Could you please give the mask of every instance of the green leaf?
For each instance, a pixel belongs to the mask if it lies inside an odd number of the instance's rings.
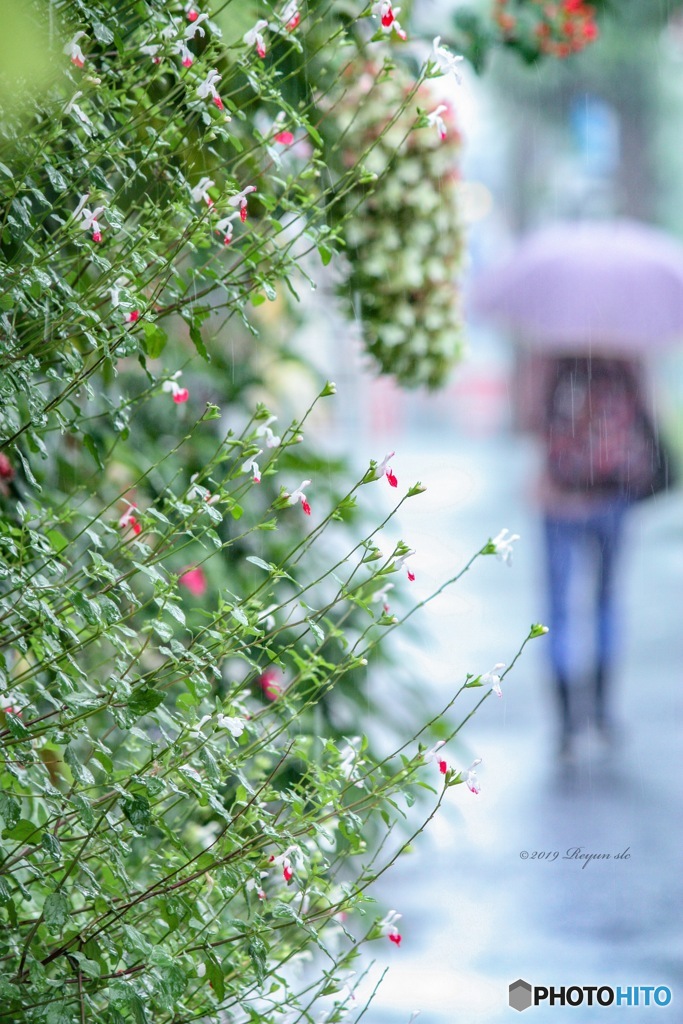
[[[100,470],[104,471],[105,467],[95,442],[92,436],[88,434],[83,434],[83,441],[84,445],[93,458],[97,466]]]
[[[200,328],[193,322],[189,327],[189,331],[191,339],[198,353],[206,362],[210,362],[211,358],[204,344],[202,337]]]
[[[71,911],[69,902],[66,896],[63,892],[59,891],[49,895],[45,901],[43,909],[43,915],[46,925],[53,931],[60,932],[69,919]]]
[[[0,904],[4,905],[11,900],[11,894],[7,880],[4,877],[0,876]]]
[[[155,359],[159,357],[167,344],[168,338],[167,334],[158,326],[147,321],[143,321],[143,332],[144,336],[143,341],[144,348],[146,353],[150,358]]]
[[[157,690],[147,687],[142,687],[133,693],[128,702],[128,708],[137,718],[155,709],[164,699],[164,694]]]
[[[7,793],[0,793],[0,815],[3,819],[7,828],[12,828],[16,824],[20,817],[21,813],[21,806],[18,800],[13,796]]]
[[[256,556],[250,555],[245,560],[261,568],[270,573],[275,570],[275,566],[266,562],[262,559]]]
[[[61,1002],[59,1003],[52,1003],[48,1009],[45,1019],[45,1024],[74,1024],[75,1019],[73,1015],[69,1010],[67,1004]]]
[[[3,833],[3,838],[13,840],[22,843],[28,842],[32,844],[36,845],[40,842],[38,826],[33,822],[26,819],[21,819],[10,829],[6,829]]]
[[[55,862],[59,863],[62,858],[61,844],[56,836],[48,832],[43,832],[41,839],[41,845],[46,852],[50,855]]]
[[[122,806],[124,814],[138,834],[142,835],[146,834],[152,820],[151,810],[149,802],[144,796],[136,795],[124,801]]]
[[[54,550],[59,553],[68,547],[69,543],[68,539],[63,534],[56,530],[53,529],[48,531],[46,535]]]
[[[259,984],[262,984],[265,978],[267,963],[267,948],[264,942],[258,936],[254,936],[251,940],[248,946],[248,952],[252,962]]]

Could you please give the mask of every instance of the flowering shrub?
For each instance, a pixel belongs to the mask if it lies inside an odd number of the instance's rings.
[[[378,74],[378,67],[361,59],[345,72],[343,97],[335,105],[335,130],[343,137],[343,163],[347,168],[361,164],[366,172],[347,193],[344,237],[349,258],[347,271],[340,290],[361,322],[367,349],[382,372],[393,374],[402,385],[438,387],[462,353],[462,323],[459,282],[464,244],[458,201],[460,138],[452,105],[446,101],[437,81],[417,83],[408,70],[396,65],[391,75]],[[436,40],[431,65],[439,73],[456,72],[450,52]]]
[[[299,254],[313,247],[327,263],[336,245],[328,208],[365,173],[351,166],[333,191],[321,184],[323,144],[308,91],[304,36],[331,39],[330,65],[348,36],[345,5],[326,4],[314,15],[293,0],[274,5],[267,20],[229,3],[224,45],[218,9],[148,0],[129,5],[54,0],[48,7],[54,79],[40,96],[26,91],[0,121],[3,192],[0,383],[0,742],[2,753],[0,872],[0,1020],[21,1024],[279,1020],[292,1009],[308,1020],[321,1005],[332,1022],[344,1014],[343,972],[367,939],[401,945],[396,912],[383,919],[370,912],[368,888],[411,839],[371,848],[372,829],[390,830],[401,815],[396,800],[429,786],[427,734],[438,725],[445,743],[461,727],[448,718],[417,728],[388,759],[375,757],[350,714],[327,736],[319,709],[364,666],[383,638],[426,601],[395,614],[385,600],[390,587],[409,595],[412,551],[402,542],[382,556],[378,544],[383,522],[359,533],[356,504],[371,486],[412,499],[422,487],[402,488],[393,454],[373,463],[358,483],[326,483],[307,442],[308,412],[287,426],[241,393],[255,377],[244,340],[228,345],[215,321],[231,317],[253,336],[250,308],[278,297],[277,285],[300,286]],[[433,816],[448,790],[462,783],[477,794],[476,766],[450,767],[442,743],[432,781],[438,784]],[[455,695],[480,685],[486,700],[507,673],[468,676]],[[387,46],[398,32],[395,9],[384,3],[377,14]],[[438,105],[424,121],[436,143],[449,123]],[[509,561],[512,540],[503,534],[480,549]],[[299,969],[312,950],[321,952],[322,966],[304,979]]]

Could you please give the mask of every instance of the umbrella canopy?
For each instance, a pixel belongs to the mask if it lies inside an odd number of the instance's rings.
[[[634,221],[559,222],[524,238],[511,258],[501,267],[484,274],[474,286],[472,311],[515,331],[532,344],[555,351],[584,349],[635,354],[666,345],[683,336],[683,246],[662,232]]]

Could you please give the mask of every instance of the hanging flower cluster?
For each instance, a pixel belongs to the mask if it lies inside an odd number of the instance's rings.
[[[349,269],[339,292],[361,322],[366,348],[382,372],[393,374],[402,385],[438,387],[461,353],[462,321],[460,306],[459,279],[464,243],[458,203],[460,139],[452,109],[436,83],[428,82],[419,88],[412,104],[391,123],[414,84],[411,74],[398,65],[391,76],[377,79],[378,68],[358,61],[351,65],[343,81],[344,93],[334,109],[339,134],[344,140],[343,162],[348,168],[362,161],[375,182],[357,185],[348,195],[347,206],[350,215],[343,228]],[[437,39],[432,64],[445,72],[458,60]],[[362,159],[371,144],[373,150]]]
[[[582,50],[598,38],[595,7],[581,0],[501,0],[494,0],[494,20],[501,32],[505,41],[513,45],[521,46],[531,57],[535,52],[563,59]]]

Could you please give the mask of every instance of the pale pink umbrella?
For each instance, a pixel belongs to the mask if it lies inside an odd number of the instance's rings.
[[[588,351],[638,354],[683,339],[683,246],[662,231],[634,221],[614,220],[610,221],[566,222],[550,225],[526,237],[502,266],[483,273],[473,288],[471,311],[509,329],[526,342],[549,351]]]

